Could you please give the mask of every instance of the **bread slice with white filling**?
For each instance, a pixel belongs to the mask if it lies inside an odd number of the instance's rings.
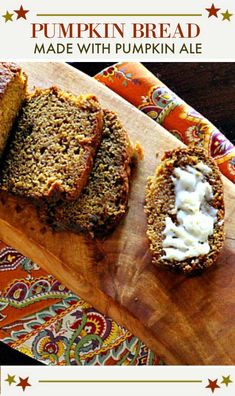
[[[182,271],[186,274],[196,272],[212,265],[215,261],[223,245],[224,239],[224,207],[223,186],[219,170],[212,158],[208,157],[204,149],[192,146],[187,148],[179,148],[165,154],[161,163],[153,177],[149,177],[146,190],[146,200],[145,211],[147,215],[147,233],[150,243],[150,250],[152,254],[154,264]]]

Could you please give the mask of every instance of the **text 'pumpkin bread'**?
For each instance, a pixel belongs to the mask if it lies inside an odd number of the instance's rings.
[[[14,121],[20,110],[22,102],[24,99],[26,94],[27,78],[20,67],[13,63],[2,62],[0,65],[0,158],[1,158]]]
[[[103,120],[103,112],[95,95],[82,95],[78,97],[62,91],[55,87],[43,90],[39,89],[29,95],[23,105],[21,113],[14,127],[13,136],[8,148],[2,172],[1,188],[17,195],[36,200],[56,201],[60,199],[70,200],[78,197],[87,180],[93,165],[93,159],[101,139]]]
[[[102,140],[95,159],[93,169],[88,180],[88,183],[77,200],[73,202],[63,203],[56,205],[47,206],[47,210],[42,210],[41,215],[43,220],[49,222],[56,230],[71,230],[75,232],[86,232],[92,234],[104,234],[110,231],[115,227],[126,212],[128,203],[130,171],[130,166],[133,153],[133,149],[126,131],[115,113],[108,110],[104,110],[104,122]]]
[[[180,270],[186,273],[196,272],[212,265],[216,259],[223,245],[224,239],[224,209],[223,186],[218,168],[213,159],[208,157],[203,148],[189,147],[181,148],[166,153],[163,161],[157,169],[155,176],[149,178],[146,191],[146,205],[145,209],[147,216],[147,235],[150,241],[150,248],[153,258],[153,263],[161,266]]]

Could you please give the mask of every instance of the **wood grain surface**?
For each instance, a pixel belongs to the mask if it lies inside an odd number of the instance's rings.
[[[90,92],[97,94],[103,106],[117,111],[134,142],[138,140],[144,148],[145,156],[133,177],[128,213],[125,219],[117,228],[113,234],[104,240],[94,240],[70,233],[55,233],[39,222],[35,209],[27,203],[6,195],[1,194],[0,213],[0,238],[36,262],[55,276],[81,297],[88,301],[96,308],[126,327],[145,342],[170,364],[234,364],[235,360],[235,301],[234,297],[235,277],[235,216],[235,188],[229,181],[224,179],[226,206],[226,240],[224,248],[217,263],[209,270],[197,277],[189,278],[161,270],[152,266],[145,235],[146,227],[146,220],[143,209],[145,188],[147,176],[152,174],[164,151],[180,146],[180,142],[146,116],[141,113],[109,90],[90,78],[68,66],[59,63],[21,64],[29,76],[30,87],[34,85],[45,87],[55,84],[64,89],[75,93]]]

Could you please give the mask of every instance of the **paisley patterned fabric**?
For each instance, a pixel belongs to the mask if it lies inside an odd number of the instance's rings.
[[[103,83],[135,106],[161,125],[170,132],[187,145],[191,143],[196,143],[201,145],[205,148],[209,155],[213,157],[217,163],[222,173],[235,183],[235,148],[229,141],[216,127],[177,96],[155,76],[145,68],[142,64],[133,62],[123,62],[107,68],[95,76],[97,80]]]
[[[50,305],[70,295],[71,293],[67,288],[59,283],[53,276],[48,274],[44,271],[36,264],[29,260],[13,249],[0,242],[0,326],[3,326],[13,321]]]
[[[106,317],[70,291],[51,275],[48,274],[37,265],[0,241],[0,340],[15,349],[48,365],[156,365],[162,363],[155,354],[141,341],[111,319]]]
[[[65,289],[67,294],[66,298],[62,293],[59,301],[39,311],[35,310],[34,314],[22,317],[10,323],[5,320],[3,325],[0,330],[0,339],[6,344],[19,351],[48,365],[144,365],[156,365],[162,363],[154,353],[141,342],[141,341],[115,322],[98,312],[87,303]],[[14,290],[18,290],[20,281],[16,280],[14,284]],[[60,289],[59,282],[54,280],[53,285],[58,284],[56,289]],[[39,278],[34,281],[41,284]],[[42,302],[42,293],[38,298]],[[27,304],[22,304],[23,308],[27,307]],[[13,255],[17,252],[11,249]],[[51,297],[48,294],[48,303]],[[36,304],[32,300],[31,305]],[[18,310],[16,315],[19,315]]]

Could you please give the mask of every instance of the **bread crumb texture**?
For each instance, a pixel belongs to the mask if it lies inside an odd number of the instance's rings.
[[[126,131],[115,113],[106,109],[104,112],[104,123],[102,140],[95,159],[94,165],[87,184],[78,199],[73,202],[66,203],[64,202],[58,205],[50,205],[41,209],[41,216],[43,220],[48,222],[56,229],[62,230],[66,229],[76,232],[86,232],[92,235],[105,234],[113,229],[119,222],[127,210],[129,189],[130,168],[132,157],[134,152]]]
[[[18,114],[26,94],[27,81],[27,77],[19,66],[13,63],[2,62],[0,65],[0,158],[1,158],[5,148],[12,126]]]
[[[36,89],[32,94],[28,95],[23,105],[22,110],[14,127],[13,135],[8,148],[2,171],[1,188],[15,194],[36,200],[57,201],[61,199],[70,200],[76,199],[86,183],[93,165],[93,159],[100,143],[103,124],[103,113],[97,98],[93,95],[82,95],[78,97],[62,91],[55,87],[47,89]]]
[[[210,267],[215,261],[223,245],[224,239],[224,213],[225,215],[224,205],[223,186],[219,170],[213,159],[208,157],[204,149],[194,146],[184,148],[180,148],[166,153],[154,176],[148,178],[146,190],[146,201],[145,210],[147,217],[147,235],[149,239],[152,256],[154,264],[164,267],[182,271],[186,274],[196,273],[207,267]],[[167,260],[163,258],[165,254],[162,243],[164,238],[163,231],[165,227],[166,216],[170,216],[175,223],[175,217],[171,213],[175,205],[175,196],[174,185],[172,179],[172,175],[175,168],[179,167],[184,169],[188,165],[194,166],[201,161],[212,169],[212,173],[205,176],[212,188],[213,192],[213,197],[209,204],[217,210],[217,219],[214,225],[214,233],[208,239],[210,250],[208,254],[192,258],[188,258],[183,261]]]

